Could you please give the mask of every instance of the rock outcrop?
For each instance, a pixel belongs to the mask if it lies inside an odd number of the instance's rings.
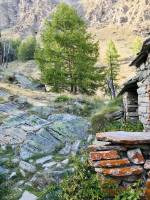
[[[75,7],[82,16],[92,25],[101,25],[101,27],[105,26],[109,24],[113,24],[121,26],[125,24],[130,25],[133,29],[140,30],[145,30],[149,31],[148,28],[150,24],[150,15],[149,17],[150,2],[147,0],[139,0],[141,1],[135,0],[131,1],[125,0],[96,0],[98,1],[92,0],[65,0],[65,2]],[[31,0],[33,1],[25,0],[11,0],[7,1],[0,1],[0,29],[4,29],[6,28],[13,27],[16,32],[22,35],[32,34],[36,31],[41,30],[45,18],[49,16],[53,11],[58,3],[63,2],[60,0]]]

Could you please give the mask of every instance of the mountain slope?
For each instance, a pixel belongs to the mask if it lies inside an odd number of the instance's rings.
[[[148,27],[150,26],[150,16],[149,12],[150,8],[150,0],[131,0],[133,1],[125,0],[64,0],[64,2],[68,3],[76,8],[83,17],[88,20],[89,24],[93,26],[93,25],[103,27],[109,24],[113,24],[119,26],[126,25],[130,25],[133,30],[141,30],[148,31]],[[51,14],[55,7],[59,3],[63,0],[0,0],[0,29],[4,29],[12,27],[14,28],[15,32],[22,34],[22,33],[27,34],[41,29],[44,19]]]

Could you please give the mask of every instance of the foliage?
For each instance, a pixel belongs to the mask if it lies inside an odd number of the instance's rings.
[[[107,127],[113,120],[111,117],[111,114],[115,112],[120,111],[122,106],[122,99],[120,98],[115,98],[115,99],[110,101],[106,104],[103,105],[103,107],[101,107],[100,112],[98,112],[92,116],[92,120],[91,118],[92,123],[92,127],[94,132],[100,131],[106,129]]]
[[[18,49],[18,59],[22,61],[25,61],[34,59],[34,55],[36,46],[36,39],[33,37],[28,37],[28,38],[22,41]]]
[[[101,131],[125,131],[129,132],[128,131],[130,132],[143,131],[143,126],[141,122],[137,121],[138,122],[134,122],[126,121],[126,122],[122,120],[123,121],[113,121],[107,124],[107,127],[103,127],[105,128]]]
[[[10,193],[10,191],[9,187],[6,182],[6,177],[1,175],[0,178],[0,198],[1,200],[5,200],[5,195]]]
[[[113,114],[114,113],[121,110],[122,108],[122,98],[117,98],[113,100],[106,104],[105,105],[101,110],[101,111],[97,113],[93,116],[92,117],[92,127],[94,132],[103,131],[132,131],[130,132],[139,131],[143,131],[143,126],[140,121],[135,122],[125,121],[123,119],[118,121],[114,119]]]
[[[49,200],[53,197],[54,200],[82,200],[80,199],[85,200],[89,199],[92,200],[102,200],[105,195],[102,191],[100,186],[100,182],[95,173],[88,164],[86,159],[83,161],[80,160],[80,158],[73,158],[73,165],[75,168],[75,172],[71,176],[67,175],[66,178],[63,179],[62,183],[60,183],[59,187],[57,186],[51,186],[45,190],[45,191],[40,194],[40,200]],[[47,195],[47,199],[46,197]]]
[[[120,193],[118,193],[120,194],[116,196],[114,200],[140,200],[142,198],[143,192],[141,188],[140,190],[141,183],[140,181],[134,184],[132,185],[134,186],[129,187],[125,190]]]
[[[17,59],[18,55],[18,50],[21,43],[20,39],[15,39],[17,40],[9,40],[10,46],[11,47],[10,50],[9,57],[9,61],[13,61]]]
[[[111,96],[111,97],[115,97],[116,96],[115,91],[115,89],[117,85],[116,80],[117,80],[117,76],[119,71],[119,57],[120,57],[118,53],[118,51],[116,47],[114,42],[111,40],[110,42],[109,40],[108,47],[106,53],[107,70],[107,83],[109,92]]]
[[[98,56],[98,43],[93,42],[90,34],[86,33],[86,26],[84,21],[79,17],[74,9],[63,3],[58,5],[55,13],[52,16],[51,21],[47,21],[45,25],[45,29],[42,35],[42,43],[41,47],[37,49],[35,56],[40,68],[42,74],[42,78],[45,83],[51,85],[53,90],[57,92],[65,90],[68,90],[73,93],[81,92],[82,93],[93,94],[96,90],[101,84],[100,81],[103,76],[103,70],[95,66]]]
[[[133,52],[135,55],[141,50],[143,42],[141,37],[136,37],[133,43],[133,47],[132,48]]]
[[[72,98],[68,96],[64,95],[62,95],[58,97],[55,99],[55,102],[59,103],[62,102],[66,102],[72,100]]]

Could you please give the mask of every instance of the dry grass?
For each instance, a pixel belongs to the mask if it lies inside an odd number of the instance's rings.
[[[105,65],[105,53],[107,48],[107,44],[109,40],[113,40],[115,43],[117,47],[118,51],[120,55],[120,66],[121,64],[120,71],[118,77],[118,81],[119,85],[121,85],[126,81],[135,75],[136,71],[137,70],[133,67],[129,67],[129,65],[133,59],[134,57],[132,48],[134,40],[135,40],[136,36],[133,32],[131,28],[126,26],[122,27],[119,26],[119,27],[113,25],[102,28],[100,27],[93,27],[89,28],[89,32],[91,32],[94,38],[99,41],[100,55],[99,60],[98,62]]]

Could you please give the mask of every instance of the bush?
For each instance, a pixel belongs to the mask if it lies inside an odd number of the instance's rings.
[[[105,130],[110,123],[113,122],[113,118],[111,116],[112,113],[116,112],[121,110],[122,104],[122,100],[121,98],[117,98],[113,100],[104,105],[102,109],[101,107],[101,111],[97,113],[93,116],[91,120],[92,120],[92,127],[94,132]]]
[[[9,57],[9,61],[13,61],[17,59],[18,57],[18,50],[21,43],[20,39],[15,39],[17,40],[12,40],[8,41],[10,42],[10,48],[11,46]]]
[[[111,101],[106,105],[102,108],[101,112],[100,112],[96,114],[92,117],[92,127],[94,132],[105,131],[132,131],[130,132],[139,131],[143,131],[143,126],[141,122],[139,121],[136,122],[124,121],[124,119],[116,120],[114,119],[113,114],[114,113],[121,110],[122,104],[122,99],[120,98],[116,98],[115,100]]]
[[[143,192],[141,188],[140,190],[141,184],[141,182],[138,182],[136,183],[132,186],[127,188],[127,189],[123,191],[119,194],[116,196],[114,200],[141,200],[143,195]]]
[[[46,190],[40,194],[40,200],[51,200],[49,199],[58,200],[88,200],[86,199],[95,200],[102,200],[105,195],[102,191],[100,186],[100,182],[98,178],[95,173],[95,171],[91,169],[91,168],[87,162],[86,158],[83,162],[78,158],[73,158],[73,166],[76,168],[75,173],[71,175],[72,176],[67,175],[60,184],[59,186],[55,185],[56,186],[51,186]]]
[[[59,103],[64,102],[66,102],[72,100],[72,98],[68,96],[64,95],[62,95],[58,97],[55,99],[55,102]]]
[[[7,182],[7,178],[5,176],[1,175],[0,176],[0,199],[2,200],[6,200],[6,195],[9,195],[11,192],[9,183]]]
[[[34,59],[34,55],[36,46],[36,39],[34,37],[30,37],[28,38],[21,42],[21,43],[18,50],[18,59],[22,61],[25,61]]]

